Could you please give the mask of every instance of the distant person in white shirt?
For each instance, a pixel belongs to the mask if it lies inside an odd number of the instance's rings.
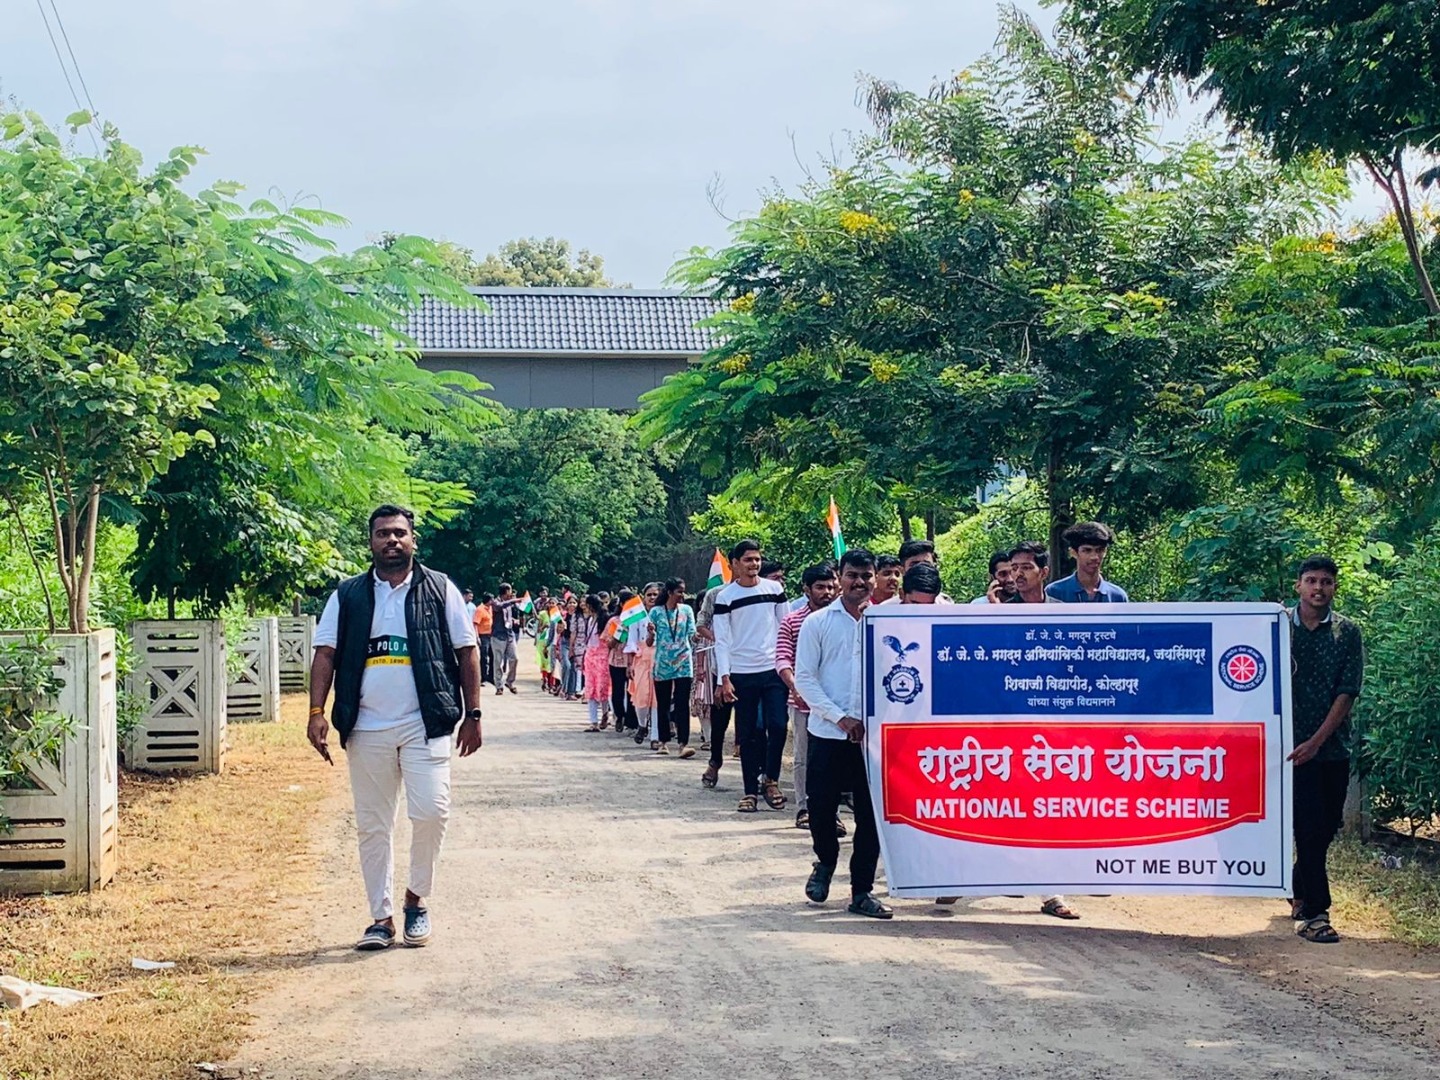
[[[890,919],[894,912],[873,894],[880,851],[863,750],[864,730],[861,695],[863,652],[861,616],[874,587],[875,558],[865,549],[853,548],[843,554],[839,566],[840,598],[807,618],[799,629],[794,674],[796,691],[810,707],[807,787],[812,845],[816,858],[805,888],[806,896],[815,903],[826,902],[839,857],[839,842],[834,824],[843,792],[852,792],[855,827],[850,869],[851,900],[847,911],[872,918]]]
[[[333,685],[335,692],[331,718],[348,761],[361,865],[373,921],[355,947],[362,950],[385,949],[395,941],[392,894],[394,824],[400,787],[403,780],[412,832],[408,885],[404,901],[403,941],[410,946],[425,946],[432,931],[424,898],[429,896],[449,814],[451,738],[464,758],[481,748],[480,669],[475,631],[458,589],[447,577],[416,562],[412,511],[386,504],[371,513],[369,525],[373,569],[342,582],[329,599],[314,634],[308,738],[318,753],[331,765],[325,705]]]
[[[736,731],[740,742],[744,792],[736,810],[743,813],[756,813],[761,793],[770,808],[783,811],[788,803],[778,784],[788,729],[787,688],[774,667],[779,626],[787,607],[782,586],[760,576],[762,558],[758,542],[747,539],[735,544],[729,555],[734,580],[720,589],[714,604],[715,659],[721,702],[734,702]]]

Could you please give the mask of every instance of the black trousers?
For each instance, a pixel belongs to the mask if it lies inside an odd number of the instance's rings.
[[[481,683],[495,685],[494,667],[493,656],[491,652],[491,635],[477,635],[481,666]]]
[[[809,734],[806,782],[812,844],[816,857],[822,864],[834,868],[838,863],[840,845],[835,826],[842,793],[853,792],[854,831],[850,869],[852,897],[873,892],[880,850],[861,744]]]
[[[611,685],[611,703],[617,729],[635,730],[638,726],[638,721],[634,706],[628,696],[628,669],[624,666],[610,665]]]
[[[740,743],[741,759],[745,794],[758,795],[760,775],[778,783],[788,728],[788,689],[774,670],[755,673],[735,673],[730,676],[735,693],[735,720]]]
[[[1296,857],[1293,872],[1293,894],[1300,903],[1299,917],[1308,920],[1327,913],[1332,902],[1326,866],[1327,851],[1341,827],[1350,773],[1350,761],[1312,761],[1293,768],[1293,822]]]
[[[688,745],[690,738],[690,696],[693,679],[689,677],[680,677],[675,679],[655,681],[655,687],[659,741],[663,744],[670,742],[673,736],[681,746]]]
[[[710,708],[710,743],[711,747],[709,763],[712,768],[719,769],[724,761],[726,738],[728,734],[734,708],[733,703],[719,701],[719,689],[717,685],[714,690],[714,701]]]

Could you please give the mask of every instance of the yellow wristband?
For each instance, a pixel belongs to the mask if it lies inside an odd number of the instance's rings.
[[[319,715],[323,715],[325,710],[323,706],[312,706],[309,711],[309,715],[314,716]]]

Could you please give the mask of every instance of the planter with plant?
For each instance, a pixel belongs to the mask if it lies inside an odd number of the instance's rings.
[[[116,654],[113,631],[103,630],[86,635],[0,634],[0,893],[72,892],[99,888],[109,882],[116,870],[118,826],[115,701]]]

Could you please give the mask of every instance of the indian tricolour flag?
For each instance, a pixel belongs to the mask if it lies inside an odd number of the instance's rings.
[[[733,576],[727,560],[723,556],[717,547],[714,552],[707,582],[707,589],[714,588],[730,583]]]
[[[523,612],[528,613],[533,610],[533,601],[528,590],[519,598],[519,609]]]
[[[628,628],[644,620],[646,616],[643,600],[639,596],[630,598],[623,607],[620,614],[620,623],[623,628]]]
[[[842,557],[846,550],[842,534],[838,509],[832,495],[829,502],[827,521],[832,537],[834,557],[837,561]]]

